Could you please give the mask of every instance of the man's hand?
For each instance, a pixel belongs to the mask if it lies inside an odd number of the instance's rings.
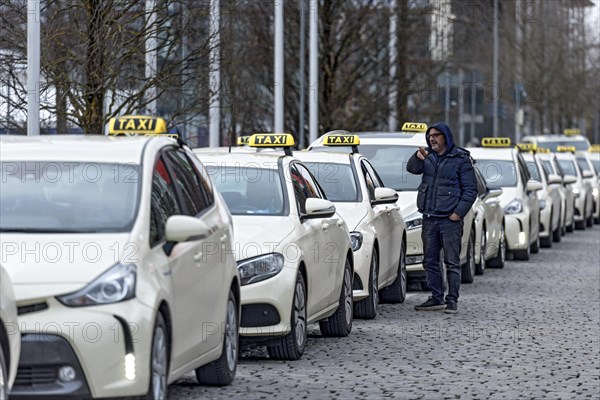
[[[427,156],[428,155],[428,151],[421,147],[420,146],[416,154],[417,156],[420,160],[424,160]]]
[[[449,218],[453,221],[460,221],[461,219],[461,217],[456,213],[452,213]]]

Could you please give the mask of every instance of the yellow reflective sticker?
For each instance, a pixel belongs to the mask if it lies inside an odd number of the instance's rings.
[[[537,149],[537,145],[534,143],[520,143],[516,144],[517,149],[523,152],[535,152]]]
[[[548,148],[546,148],[538,147],[536,150],[537,153],[551,153],[551,150]]]
[[[482,147],[495,147],[499,148],[506,147],[510,147],[511,145],[511,139],[509,138],[496,138],[488,137],[482,139],[481,142]]]
[[[166,121],[162,118],[149,116],[123,116],[119,117],[114,117],[109,120],[109,135],[130,134],[144,134],[154,136],[165,135],[167,131]],[[169,134],[165,136],[176,137],[179,135],[173,134]]]
[[[294,137],[290,134],[255,134],[251,136],[250,135],[249,144],[250,147],[289,147],[294,146]]]
[[[240,146],[246,145],[248,144],[250,140],[250,136],[241,136],[237,138],[237,145]]]
[[[568,136],[577,135],[578,135],[581,133],[580,129],[576,128],[570,128],[568,129],[564,129],[563,133]]]
[[[427,124],[423,123],[411,122],[405,122],[402,127],[402,131],[409,132],[416,132],[425,133],[427,130]]]
[[[575,146],[560,145],[559,147],[558,145],[556,151],[559,152],[568,152],[575,153],[576,151],[576,150]]]
[[[333,135],[326,135],[323,141],[323,145],[328,146],[356,146],[360,144],[360,138],[356,135],[346,135],[337,134]]]
[[[600,153],[600,144],[593,144],[595,145],[591,145],[589,149],[589,152],[598,153]]]

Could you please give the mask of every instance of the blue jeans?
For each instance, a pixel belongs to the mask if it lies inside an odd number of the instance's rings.
[[[444,303],[444,293],[443,280],[441,272],[440,253],[443,248],[444,260],[447,270],[448,292],[445,301],[457,301],[459,297],[459,291],[461,280],[461,267],[460,260],[461,242],[463,227],[463,220],[457,221],[450,220],[449,217],[427,217],[423,216],[422,235],[424,258],[424,266],[426,273],[427,284],[432,293],[432,297],[439,303]]]

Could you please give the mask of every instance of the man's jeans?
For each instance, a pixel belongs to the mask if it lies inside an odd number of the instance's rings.
[[[444,295],[443,280],[441,272],[440,256],[440,252],[443,248],[444,260],[447,269],[448,291],[445,301],[457,301],[459,296],[459,290],[461,279],[461,269],[460,258],[461,242],[463,227],[463,220],[457,221],[450,220],[449,217],[427,217],[423,216],[422,235],[424,258],[424,267],[426,271],[427,286],[431,289],[434,300],[440,303],[444,303]]]

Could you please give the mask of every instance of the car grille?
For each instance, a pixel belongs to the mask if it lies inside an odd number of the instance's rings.
[[[57,368],[51,367],[42,367],[31,366],[25,367],[18,368],[18,370],[15,382],[15,386],[32,386],[48,384],[56,382],[58,378],[58,372]]]
[[[276,309],[272,305],[259,303],[259,304],[242,305],[242,310],[241,327],[256,327],[276,325],[280,322],[280,317]]]

